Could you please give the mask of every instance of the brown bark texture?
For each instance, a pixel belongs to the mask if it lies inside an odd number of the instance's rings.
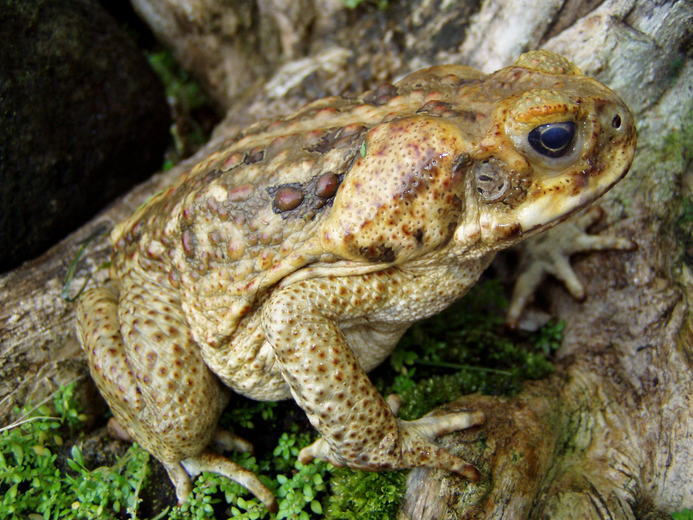
[[[489,419],[482,429],[447,436],[442,443],[477,464],[484,476],[480,485],[471,485],[452,474],[428,470],[411,471],[401,519],[666,518],[665,513],[693,506],[691,415],[693,323],[691,312],[691,186],[690,155],[693,71],[690,58],[693,5],[685,0],[583,0],[446,2],[427,0],[394,3],[386,11],[363,7],[351,12],[335,0],[257,0],[253,2],[210,0],[132,0],[135,7],[162,40],[170,43],[180,61],[194,71],[228,114],[208,147],[167,173],[153,176],[42,256],[0,277],[0,415],[7,424],[13,406],[38,401],[58,385],[87,373],[74,332],[74,296],[83,284],[101,283],[107,278],[108,230],[208,151],[210,147],[256,119],[273,117],[318,96],[358,92],[423,66],[446,63],[468,64],[489,72],[509,63],[524,50],[542,47],[564,54],[588,74],[611,86],[626,100],[638,119],[639,147],[631,172],[601,203],[608,216],[597,232],[629,237],[639,244],[637,251],[582,254],[573,262],[589,294],[583,302],[575,301],[556,283],[544,284],[552,313],[568,324],[555,375],[530,384],[515,398],[467,396],[448,406],[482,409]]]

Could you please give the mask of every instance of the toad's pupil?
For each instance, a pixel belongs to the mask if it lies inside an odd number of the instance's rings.
[[[560,157],[566,154],[569,150],[575,134],[575,123],[571,121],[565,122],[551,123],[539,126],[533,129],[528,135],[528,141],[534,150],[543,155],[550,157]]]

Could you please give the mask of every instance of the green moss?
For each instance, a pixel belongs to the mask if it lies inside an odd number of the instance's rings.
[[[681,511],[674,513],[671,515],[673,520],[693,520],[693,510],[689,509],[686,509]]]
[[[327,500],[325,519],[333,520],[377,520],[395,518],[402,496],[408,472],[396,471],[378,473],[366,472],[340,468],[333,470],[330,481],[331,493]]]
[[[76,443],[67,451],[63,439],[68,435],[72,435],[80,427],[85,418],[78,410],[74,398],[74,383],[60,389],[53,399],[51,405],[45,404],[34,409],[18,411],[24,419],[2,431],[0,439],[0,512],[3,518],[10,520],[32,518],[56,519],[61,518],[91,519],[112,518],[115,511],[136,519],[140,491],[147,477],[149,454],[134,446],[113,467],[90,470],[86,467],[81,451]]]

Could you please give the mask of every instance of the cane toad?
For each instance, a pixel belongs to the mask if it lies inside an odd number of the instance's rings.
[[[286,119],[254,125],[237,139],[226,142],[113,230],[112,285],[87,291],[78,305],[78,329],[93,377],[122,428],[165,465],[181,501],[190,493],[190,477],[206,469],[239,481],[271,507],[274,499],[256,476],[206,448],[213,439],[230,439],[215,426],[231,390],[256,400],[295,399],[322,437],[299,454],[302,461],[318,458],[354,468],[377,470],[423,466],[447,469],[475,480],[477,469],[433,443],[435,436],[483,423],[480,412],[461,412],[411,421],[399,420],[365,374],[384,360],[411,323],[438,312],[468,291],[497,252],[552,226],[597,199],[628,171],[636,140],[632,113],[614,93],[557,55],[540,50],[522,55],[515,64],[488,76],[464,66],[438,66],[415,72],[393,85],[385,85],[354,99],[331,97],[312,102]]]

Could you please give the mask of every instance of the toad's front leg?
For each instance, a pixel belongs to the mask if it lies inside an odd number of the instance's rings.
[[[263,310],[263,325],[269,341],[273,346],[284,377],[290,387],[293,397],[305,411],[314,427],[322,434],[322,439],[302,451],[300,458],[304,461],[317,457],[337,465],[369,470],[400,469],[425,466],[446,469],[476,480],[479,474],[475,467],[432,443],[434,437],[482,423],[484,419],[480,412],[462,412],[410,421],[399,420],[372,384],[338,324],[347,320],[360,321],[360,317],[378,315],[392,298],[387,288],[397,285],[392,278],[383,279],[381,273],[343,278],[306,280],[275,291]],[[391,345],[372,345],[373,349],[382,350]]]

